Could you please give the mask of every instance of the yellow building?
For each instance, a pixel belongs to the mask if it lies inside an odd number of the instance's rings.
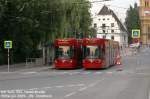
[[[140,0],[140,13],[141,27],[141,39],[143,43],[143,44],[147,44],[145,45],[150,44],[150,0]]]

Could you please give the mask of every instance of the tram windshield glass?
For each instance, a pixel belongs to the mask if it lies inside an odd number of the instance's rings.
[[[85,58],[92,59],[99,58],[100,54],[100,50],[98,46],[86,46],[85,49]]]
[[[73,50],[74,50],[73,46],[58,46],[60,47],[56,48],[56,56],[57,58],[68,59],[73,57]]]

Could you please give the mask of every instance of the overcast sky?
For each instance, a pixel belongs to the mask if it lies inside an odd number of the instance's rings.
[[[133,6],[135,2],[138,3],[139,6],[139,0],[110,0],[112,1],[100,2],[92,3],[91,13],[94,15],[98,13],[104,4],[108,6],[108,7],[114,11],[119,18],[120,19],[122,20],[120,21],[124,21],[126,15],[126,11],[129,7],[131,4]],[[101,0],[88,0],[91,1],[103,1]]]

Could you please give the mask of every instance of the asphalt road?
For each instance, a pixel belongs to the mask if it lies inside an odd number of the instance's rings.
[[[116,66],[103,70],[86,70],[82,69],[74,70],[53,70],[51,69],[39,72],[13,72],[9,73],[3,72],[0,73],[0,99],[150,99],[150,49],[146,49],[136,55],[123,57],[123,61],[121,66]]]

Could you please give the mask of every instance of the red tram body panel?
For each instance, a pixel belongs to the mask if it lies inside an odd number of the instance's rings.
[[[115,65],[116,61],[116,58],[119,53],[120,55],[119,50],[119,43],[115,41],[105,39],[95,38],[84,38],[83,41],[82,45],[83,47],[83,52],[84,56],[83,59],[82,64],[85,69],[97,69],[106,68],[112,65]]]
[[[66,39],[56,39],[55,44],[55,68],[58,69],[71,69],[80,68],[82,64],[82,60],[81,51],[82,53],[81,46],[81,41],[83,40],[78,40],[73,38],[70,38]]]

